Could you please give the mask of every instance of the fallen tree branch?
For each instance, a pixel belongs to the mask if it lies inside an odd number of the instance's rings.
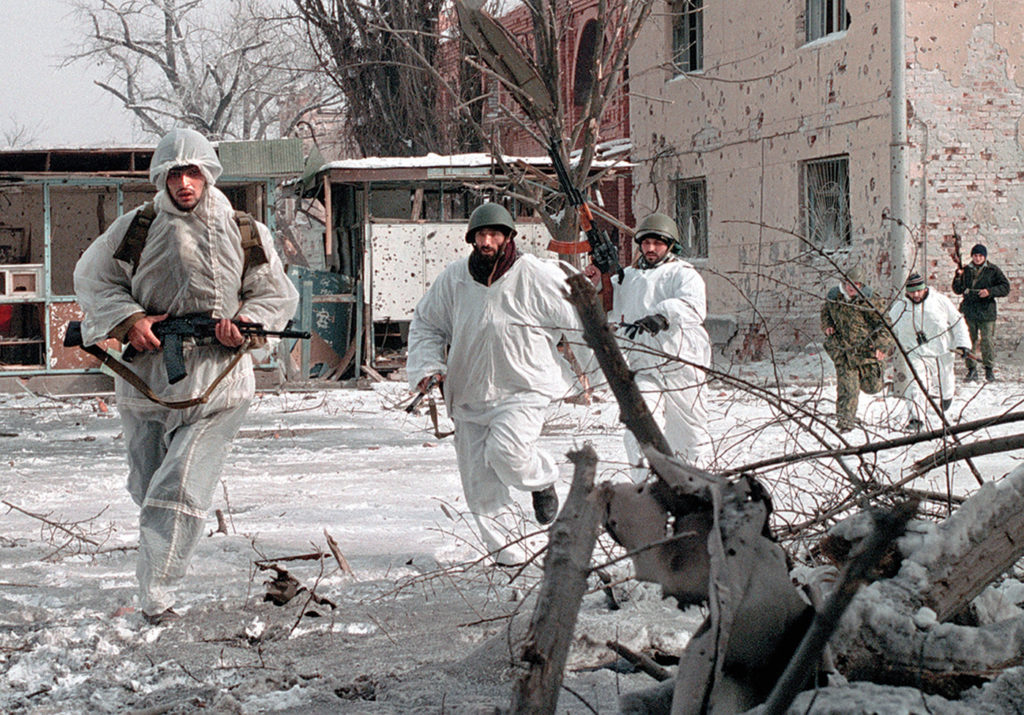
[[[921,476],[931,470],[963,459],[1024,448],[1024,435],[1012,435],[1008,436],[982,440],[966,445],[958,445],[954,447],[945,446],[941,449],[911,464],[911,474],[915,476]]]
[[[763,469],[802,461],[843,456],[869,454],[942,438],[952,434],[959,434],[978,430],[999,425],[1008,424],[1024,421],[1024,412],[1011,412],[1005,414],[957,424],[947,429],[939,429],[884,441],[830,450],[822,450],[792,453],[724,470],[721,474],[725,476],[758,471]]]
[[[876,512],[872,513],[874,528],[862,543],[858,552],[848,564],[838,582],[832,595],[815,615],[810,627],[782,675],[773,688],[764,706],[763,715],[781,715],[786,712],[798,693],[804,689],[824,649],[839,623],[840,619],[861,586],[873,579],[871,573],[890,545],[904,533],[907,524],[917,511],[917,502],[911,500],[886,513]]]
[[[636,668],[652,677],[659,682],[667,681],[672,677],[670,672],[656,663],[653,659],[644,654],[633,651],[624,645],[616,641],[609,640],[605,643],[611,650],[629,662]]]
[[[287,561],[320,560],[326,555],[322,551],[308,553],[260,559],[253,562],[257,567],[264,570],[273,566],[276,562]]]

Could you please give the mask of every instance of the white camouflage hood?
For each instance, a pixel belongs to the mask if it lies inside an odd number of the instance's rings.
[[[196,165],[202,172],[208,185],[213,186],[223,170],[212,144],[200,133],[192,129],[175,128],[162,137],[155,150],[151,161],[150,172],[150,181],[161,191],[165,191],[167,174],[172,168],[189,165]]]

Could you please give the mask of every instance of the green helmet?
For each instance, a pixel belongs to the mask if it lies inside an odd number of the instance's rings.
[[[470,215],[466,236],[466,243],[474,243],[474,235],[477,230],[484,227],[493,226],[502,227],[510,238],[516,234],[516,230],[513,218],[509,211],[499,204],[491,202],[487,202],[477,207]]]
[[[846,280],[853,284],[854,283],[864,285],[865,283],[865,272],[860,264],[856,264],[848,269],[846,272]]]
[[[647,216],[638,223],[634,235],[634,242],[639,245],[645,237],[653,236],[666,241],[672,249],[679,243],[679,234],[677,225],[674,219],[662,213],[654,213]]]

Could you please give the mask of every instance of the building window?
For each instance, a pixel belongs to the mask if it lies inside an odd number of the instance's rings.
[[[846,0],[807,0],[806,9],[806,37],[807,43],[831,34],[845,31],[850,25],[850,16],[846,9]]]
[[[703,0],[674,0],[671,4],[672,48],[672,62],[676,75],[703,69]]]
[[[695,179],[679,180],[675,182],[676,208],[675,213],[680,235],[680,255],[686,258],[703,259],[708,258],[706,179]]]
[[[851,225],[849,191],[849,160],[847,156],[842,156],[803,162],[802,174],[806,236],[813,245],[826,250],[833,250],[851,245]]]

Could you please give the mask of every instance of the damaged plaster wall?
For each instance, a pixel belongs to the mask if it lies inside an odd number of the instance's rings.
[[[1010,295],[999,301],[1000,328],[996,331],[998,348],[1012,353],[1016,362],[1024,360],[1020,337],[1024,331],[1024,306],[1021,301],[1023,266],[1019,249],[1024,218],[1024,149],[1021,136],[1024,111],[1024,5],[1013,0],[962,2],[944,6],[916,0],[907,3],[909,132],[911,164],[910,206],[915,212],[915,266],[934,285],[951,295],[953,228],[961,235],[965,261],[972,245],[980,242],[987,246],[990,260],[1001,267],[1012,285]]]
[[[637,215],[654,209],[674,214],[673,180],[703,177],[707,183],[709,257],[697,264],[708,284],[709,313],[735,313],[742,328],[758,322],[757,312],[768,320],[767,330],[776,344],[805,344],[819,339],[817,312],[827,287],[836,283],[835,271],[828,261],[813,255],[794,234],[804,234],[801,201],[801,161],[848,154],[853,248],[834,251],[831,257],[844,268],[853,261],[866,262],[877,284],[888,284],[888,225],[881,217],[889,202],[889,9],[885,3],[846,2],[851,19],[849,30],[806,44],[803,22],[805,0],[756,1],[745,3],[705,3],[703,12],[704,68],[699,72],[673,77],[667,66],[671,49],[671,19],[667,5],[656,11],[630,58]]]
[[[365,257],[364,274],[372,277],[368,289],[373,321],[410,321],[417,304],[437,277],[450,262],[467,257],[466,225],[462,223],[375,222],[370,225],[371,250]],[[543,224],[519,220],[517,224],[516,247],[522,252],[549,259],[558,257],[546,249],[551,237]]]

